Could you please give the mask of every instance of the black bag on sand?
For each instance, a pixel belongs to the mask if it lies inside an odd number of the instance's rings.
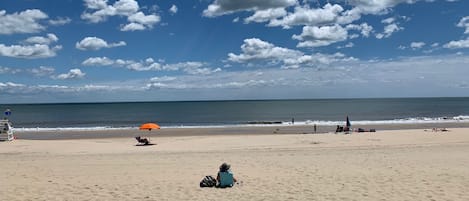
[[[205,176],[200,183],[200,187],[215,187],[217,182],[215,178],[211,176]]]

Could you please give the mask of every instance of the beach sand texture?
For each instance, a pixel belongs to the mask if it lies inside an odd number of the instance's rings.
[[[308,134],[236,135],[152,137],[155,146],[134,146],[137,142],[132,138],[115,138],[68,140],[20,140],[0,143],[0,192],[1,200],[208,200],[299,200],[335,200],[339,201],[352,200],[363,201],[408,200],[469,201],[469,128],[454,128],[447,132],[432,132],[421,129],[384,131],[346,135],[332,134]],[[215,175],[221,162],[229,162],[234,173],[241,182],[232,188],[221,189],[215,188],[199,188],[199,182],[206,175]]]

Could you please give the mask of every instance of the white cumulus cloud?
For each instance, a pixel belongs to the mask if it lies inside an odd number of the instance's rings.
[[[287,13],[285,9],[283,8],[271,8],[264,10],[260,10],[256,11],[253,15],[249,17],[244,20],[245,23],[255,22],[259,23],[261,22],[265,22],[281,17],[285,16]]]
[[[283,68],[315,67],[336,62],[349,61],[356,60],[352,57],[347,57],[341,53],[331,54],[330,55],[317,53],[315,54],[307,55],[300,51],[276,46],[274,44],[255,38],[244,39],[244,43],[241,47],[242,53],[238,54],[230,53],[228,55],[228,61],[239,63],[244,63],[248,65],[254,65],[259,64],[263,66],[279,66]]]
[[[298,0],[216,0],[208,6],[203,12],[203,15],[207,17],[214,17],[229,14],[236,12],[243,11],[250,11],[265,10],[273,8],[282,8],[291,6],[296,4]]]
[[[383,14],[388,12],[390,8],[391,8],[401,3],[413,3],[418,1],[420,0],[351,0],[347,2],[352,5],[356,11],[356,12],[360,12],[362,14]]]
[[[57,46],[51,47],[47,45],[43,44],[25,45],[23,46],[19,45],[15,45],[7,46],[3,44],[0,44],[0,56],[4,56],[11,57],[28,59],[45,58],[52,57],[56,56],[56,52],[62,48],[62,46]]]
[[[122,41],[115,43],[109,43],[102,39],[97,37],[86,37],[80,41],[76,43],[75,47],[78,49],[83,50],[98,50],[104,48],[110,48],[122,46],[124,46],[127,44],[123,41]]]
[[[169,11],[170,13],[175,14],[178,12],[178,7],[177,6],[173,4],[170,8]]]
[[[411,42],[410,47],[415,50],[415,49],[419,49],[425,46],[427,44],[424,42]]]
[[[0,44],[0,56],[12,57],[19,58],[29,59],[44,58],[52,57],[56,56],[56,52],[62,49],[61,45],[50,46],[52,45],[50,44],[58,41],[58,37],[54,34],[48,33],[47,37],[37,36],[30,37],[22,41],[21,40],[21,45],[10,45]]]
[[[55,68],[51,67],[43,66],[41,66],[37,68],[33,68],[29,70],[30,72],[31,73],[36,76],[42,77],[43,76],[49,76],[53,75],[54,71],[55,73]]]
[[[59,26],[67,24],[71,22],[72,20],[70,18],[66,17],[59,17],[56,19],[52,19],[48,21],[50,25],[57,26]]]
[[[466,39],[454,41],[450,41],[450,42],[444,45],[443,46],[443,47],[453,49],[465,48],[469,48],[469,38],[466,38]]]
[[[151,58],[148,58],[143,61],[139,61],[118,59],[113,60],[106,57],[91,57],[82,62],[82,65],[89,66],[107,66],[122,67],[130,70],[139,71],[180,71],[184,72],[188,74],[197,75],[206,75],[214,73],[221,71],[221,68],[212,68],[208,66],[208,64],[201,62],[196,62],[192,61],[186,62],[182,62],[171,64],[166,64],[162,61],[158,61],[158,62]]]
[[[47,34],[47,37],[37,36],[35,36],[28,38],[26,40],[22,41],[27,44],[41,44],[48,45],[52,43],[57,42],[59,40],[57,36],[54,34],[51,33]]]
[[[389,37],[396,32],[400,31],[404,29],[403,27],[399,26],[399,22],[397,22],[397,19],[393,17],[389,17],[391,18],[387,18],[380,21],[384,24],[385,24],[384,29],[382,33],[378,33],[374,36],[378,39],[388,38]],[[405,20],[408,20],[408,17],[403,16],[399,18],[401,18]]]
[[[30,9],[20,12],[16,12],[12,14],[7,14],[5,10],[0,10],[0,34],[5,34],[26,33],[36,33],[45,30],[45,26],[41,24],[41,20],[45,20],[49,16],[40,10],[36,9]]]
[[[363,37],[369,37],[373,32],[377,39],[387,38],[398,31],[403,30],[397,21],[397,18],[389,18],[382,20],[385,25],[382,33],[376,33],[372,26],[365,23],[358,25],[350,24],[360,19],[362,15],[382,15],[391,12],[392,8],[400,4],[411,4],[420,1],[433,1],[431,0],[348,0],[343,5],[333,2],[342,2],[340,1],[328,1],[321,7],[321,1],[278,0],[213,0],[211,4],[204,10],[203,15],[207,17],[214,17],[231,14],[238,12],[249,12],[254,13],[244,19],[244,23],[266,23],[266,25],[271,27],[280,26],[287,29],[297,26],[303,26],[303,33],[293,35],[293,38],[300,40],[298,47],[311,47],[326,46],[338,42],[359,37],[359,35],[355,33],[348,35],[347,31],[352,30],[359,31]],[[337,33],[325,33],[330,30],[337,30]],[[398,17],[408,21],[410,19],[404,16]],[[238,21],[240,17],[236,17],[234,22]]]
[[[336,23],[341,13],[344,9],[340,5],[336,4],[332,5],[328,3],[322,8],[311,8],[308,6],[296,6],[293,12],[280,19],[274,19],[269,22],[268,26],[282,26],[285,28],[289,28],[292,26],[304,25],[313,26],[317,26],[329,24]]]
[[[446,44],[443,45],[444,48],[456,49],[463,48],[469,48],[469,37],[466,38],[466,39],[451,41]],[[457,27],[461,27],[466,29],[465,30],[464,34],[469,34],[469,16],[465,16],[467,17],[460,18],[462,19],[458,22]]]
[[[312,26],[304,26],[301,35],[293,35],[292,39],[300,40],[297,46],[300,47],[314,47],[327,46],[334,43],[346,40],[348,37],[348,30],[339,25],[336,24],[332,26],[324,26],[320,27]]]
[[[107,0],[84,0],[87,10],[81,14],[81,18],[88,21],[92,23],[97,23],[106,21],[109,17],[116,16],[122,16],[127,17],[128,24],[121,24],[121,31],[131,31],[151,29],[156,24],[161,20],[159,15],[155,14],[155,13],[147,15],[140,11],[139,12],[140,8],[136,0],[118,0],[112,4],[108,4]]]
[[[459,22],[457,25],[459,27],[465,28],[465,32],[463,33],[468,34],[469,34],[469,16],[465,16],[467,17],[463,17]]]
[[[60,74],[54,77],[57,79],[63,80],[70,79],[74,79],[83,78],[86,74],[81,71],[80,69],[77,68],[71,69],[70,70],[68,73]]]

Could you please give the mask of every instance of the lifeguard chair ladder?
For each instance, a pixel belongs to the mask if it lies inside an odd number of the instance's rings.
[[[14,139],[14,136],[11,124],[9,120],[7,119],[2,119],[4,120],[0,120],[0,141],[10,141]]]

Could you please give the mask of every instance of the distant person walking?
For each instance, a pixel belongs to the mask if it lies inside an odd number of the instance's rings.
[[[314,133],[318,132],[317,131],[317,126],[318,125],[314,124]]]

